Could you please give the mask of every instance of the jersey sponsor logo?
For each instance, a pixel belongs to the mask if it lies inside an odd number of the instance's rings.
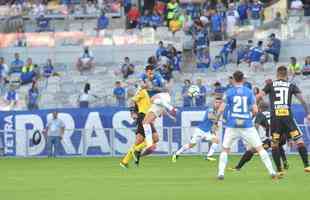
[[[280,109],[276,109],[275,112],[276,116],[280,117],[289,116],[289,110],[286,108],[278,108]]]

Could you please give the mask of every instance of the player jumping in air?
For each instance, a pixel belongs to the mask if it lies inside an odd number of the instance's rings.
[[[255,126],[263,143],[263,146],[265,150],[267,150],[272,147],[271,146],[270,133],[270,113],[268,110],[268,106],[266,103],[262,102],[259,106],[259,111],[256,115],[254,120]],[[256,151],[254,148],[250,148],[244,153],[239,162],[235,167],[230,170],[236,171],[240,171],[243,166],[252,159],[253,156]],[[286,141],[286,138],[282,137],[281,140],[280,144],[280,148],[281,158],[285,169],[288,169],[289,166],[288,163],[283,145],[285,145]]]
[[[226,121],[226,127],[222,146],[223,146],[221,154],[220,154],[218,170],[218,180],[224,180],[224,174],[228,159],[228,155],[230,151],[231,146],[234,141],[240,138],[247,142],[247,143],[257,151],[263,163],[267,169],[273,180],[277,178],[275,170],[273,168],[272,163],[265,149],[263,148],[262,143],[256,130],[253,124],[252,115],[255,115],[258,111],[258,109],[255,101],[255,97],[252,90],[244,86],[244,76],[241,71],[237,71],[233,74],[234,82],[234,86],[226,91],[224,97],[224,102],[221,106],[217,118],[219,120],[225,109],[225,105],[228,112],[228,115]]]
[[[223,100],[219,97],[215,99],[213,107],[208,109],[205,114],[203,121],[195,128],[194,133],[190,141],[190,143],[184,145],[177,151],[176,151],[172,157],[172,162],[176,162],[181,153],[182,153],[194,147],[198,142],[203,141],[208,141],[212,142],[212,144],[207,155],[206,159],[210,161],[215,161],[216,159],[212,157],[215,151],[217,150],[219,141],[218,140],[217,129],[213,128],[216,127],[213,122],[216,118],[216,114]]]
[[[155,151],[156,147],[156,143],[159,141],[159,137],[158,133],[152,133],[152,125],[158,117],[160,117],[166,113],[170,116],[175,117],[177,112],[176,108],[171,105],[171,99],[170,95],[163,87],[159,76],[155,76],[158,74],[154,74],[152,66],[147,66],[145,70],[145,74],[142,78],[142,84],[144,88],[147,88],[148,92],[151,97],[151,101],[152,105],[146,114],[143,121],[143,127],[148,146],[145,150],[140,156],[145,156],[150,154]]]
[[[267,84],[263,90],[262,95],[269,95],[270,101],[271,113],[271,117],[272,155],[274,161],[279,175],[283,176],[284,174],[280,159],[281,155],[280,147],[281,137],[285,137],[294,141],[297,146],[297,148],[304,165],[304,172],[310,172],[310,168],[308,158],[308,153],[302,137],[302,133],[298,127],[294,119],[291,109],[292,96],[294,95],[300,102],[303,106],[306,112],[307,119],[310,120],[310,116],[309,109],[305,101],[299,88],[295,84],[288,82],[288,69],[284,66],[280,66],[277,70],[277,80]]]
[[[131,116],[136,122],[137,125],[136,136],[135,144],[128,150],[128,152],[125,157],[121,160],[120,165],[124,168],[128,168],[129,164],[130,161],[134,158],[136,162],[137,166],[139,164],[140,156],[141,151],[146,147],[147,147],[147,142],[145,139],[145,135],[142,123],[146,113],[147,113],[151,106],[151,100],[146,90],[147,89],[140,88],[139,90],[138,88],[136,95],[131,99],[132,101],[132,107],[130,108]],[[157,135],[156,130],[153,125],[151,122],[151,124],[152,134]],[[150,143],[153,144],[153,142]]]

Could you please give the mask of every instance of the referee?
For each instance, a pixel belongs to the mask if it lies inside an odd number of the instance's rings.
[[[65,127],[64,122],[60,119],[58,117],[58,112],[56,111],[53,112],[53,117],[52,119],[48,121],[47,126],[46,133],[47,131],[47,143],[48,153],[48,157],[56,157],[57,153],[59,156],[60,144],[62,139],[63,139]]]

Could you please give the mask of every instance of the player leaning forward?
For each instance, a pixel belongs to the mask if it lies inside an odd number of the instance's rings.
[[[217,125],[214,124],[214,120],[216,119],[216,114],[219,109],[219,108],[222,103],[222,99],[218,97],[214,100],[213,108],[208,108],[208,109],[205,114],[203,121],[195,128],[194,133],[189,143],[184,145],[177,151],[176,151],[172,157],[172,162],[176,162],[177,158],[181,155],[180,154],[194,147],[198,142],[203,141],[208,141],[212,142],[212,144],[207,155],[206,160],[213,161],[217,160],[216,159],[212,157],[218,146],[218,130]]]
[[[271,119],[270,123],[271,127],[272,145],[272,155],[278,171],[279,175],[283,175],[282,167],[280,157],[280,140],[282,137],[290,139],[294,141],[297,146],[297,148],[304,165],[304,172],[310,172],[308,157],[308,153],[306,148],[302,137],[302,133],[298,127],[295,121],[291,110],[291,106],[292,96],[296,96],[305,109],[308,120],[310,120],[310,115],[308,106],[305,102],[300,90],[295,84],[288,82],[288,69],[284,66],[280,66],[277,70],[277,80],[267,84],[263,90],[262,95],[269,95],[270,100],[271,114]]]
[[[218,118],[219,120],[226,107],[229,113],[226,120],[226,127],[223,142],[223,146],[221,154],[220,154],[218,170],[218,179],[223,180],[224,178],[224,172],[226,167],[231,146],[234,141],[241,138],[245,141],[251,146],[256,149],[263,163],[267,169],[272,178],[275,179],[277,176],[275,171],[273,168],[271,160],[268,155],[265,149],[263,148],[261,140],[254,126],[252,119],[252,115],[255,115],[258,111],[253,92],[248,88],[243,85],[244,81],[244,74],[240,71],[236,71],[233,75],[234,82],[235,82],[234,86],[226,91],[224,97],[224,101],[219,110]]]

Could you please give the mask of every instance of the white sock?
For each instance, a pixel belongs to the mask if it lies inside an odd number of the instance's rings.
[[[186,144],[182,146],[176,153],[176,155],[179,155],[189,149],[190,149],[189,144]]]
[[[276,174],[275,170],[273,168],[271,160],[267,152],[265,151],[267,150],[262,149],[262,150],[258,152],[262,161],[267,169],[270,175],[272,175]]]
[[[210,147],[209,151],[207,155],[209,157],[213,156],[214,152],[217,150],[219,145],[216,143],[212,143],[212,145]]]
[[[228,155],[227,152],[223,152],[225,151],[221,152],[219,160],[218,173],[219,176],[224,176],[224,172],[227,164],[228,159]]]

